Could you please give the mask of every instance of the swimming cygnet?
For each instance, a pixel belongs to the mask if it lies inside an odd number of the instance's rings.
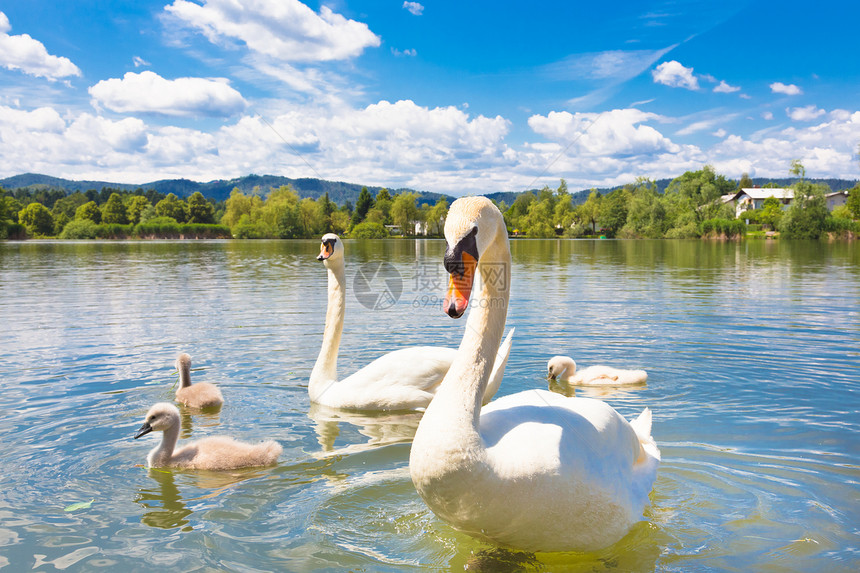
[[[147,413],[144,423],[133,437],[137,439],[155,430],[164,432],[161,444],[152,450],[147,457],[148,467],[172,467],[201,470],[223,470],[275,464],[283,448],[277,442],[270,440],[256,444],[243,443],[229,437],[207,437],[175,449],[180,431],[180,411],[171,403],[157,403]]]
[[[202,382],[192,385],[190,379],[191,358],[188,354],[184,353],[176,359],[175,366],[179,372],[180,380],[180,387],[176,392],[176,401],[186,406],[194,408],[203,408],[221,406],[224,402],[222,394],[218,387],[210,383]]]
[[[634,370],[620,369],[608,366],[598,365],[590,366],[582,370],[578,370],[575,362],[572,358],[564,356],[555,356],[547,362],[548,377],[554,380],[558,377],[560,381],[573,385],[615,385],[642,384],[647,381],[647,373],[643,370]]]

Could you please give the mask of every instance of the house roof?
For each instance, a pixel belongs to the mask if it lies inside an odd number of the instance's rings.
[[[794,195],[794,189],[774,188],[743,188],[735,194],[735,199],[739,198],[743,193],[753,199],[766,199],[770,197],[775,197],[779,199],[793,199]]]

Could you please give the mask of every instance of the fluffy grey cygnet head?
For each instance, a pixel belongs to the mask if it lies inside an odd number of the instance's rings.
[[[146,416],[144,423],[138,430],[134,436],[135,440],[153,431],[167,431],[173,428],[178,428],[180,424],[180,414],[178,408],[171,404],[167,403],[158,403],[151,407]]]

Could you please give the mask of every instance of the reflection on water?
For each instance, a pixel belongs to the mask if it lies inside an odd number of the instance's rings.
[[[607,384],[603,384],[594,386],[581,386],[573,385],[563,381],[550,379],[548,385],[548,390],[570,397],[590,398],[603,400],[616,399],[630,399],[638,392],[643,390],[647,387],[647,383],[635,384],[628,384],[620,386],[615,386]]]
[[[172,471],[152,468],[148,470],[150,478],[156,482],[154,487],[139,489],[133,501],[139,504],[146,510],[141,518],[141,522],[150,527],[165,529],[171,529],[188,525],[190,520],[186,519],[192,512],[183,501],[179,489],[176,487]],[[188,532],[194,528],[188,526],[183,529]]]
[[[424,412],[413,411],[395,412],[358,412],[336,409],[314,403],[310,405],[308,416],[314,421],[319,443],[322,449],[322,455],[345,455],[391,444],[409,442],[413,438]],[[335,443],[341,432],[341,426],[345,424],[354,427],[367,441],[351,444],[336,448]]]
[[[362,415],[310,407],[306,383],[323,339],[326,276],[316,260],[318,241],[106,242],[0,242],[0,314],[9,325],[0,334],[0,566],[13,571],[54,568],[73,570],[317,570],[648,571],[728,570],[853,571],[860,569],[856,540],[860,511],[857,500],[860,460],[856,390],[860,379],[860,249],[856,243],[514,240],[509,326],[518,328],[499,395],[546,386],[546,361],[561,351],[586,364],[631,364],[649,371],[647,386],[575,388],[576,395],[604,399],[629,420],[650,406],[663,460],[645,517],[622,541],[596,554],[527,554],[499,551],[458,532],[436,519],[416,494],[408,472],[409,447],[421,413]],[[419,344],[457,347],[463,326],[440,313],[443,241],[349,241],[346,273],[348,286],[361,263],[386,260],[397,268],[404,284],[400,301],[388,310],[374,312],[357,303],[349,286],[340,364],[348,370],[392,349]],[[251,442],[274,438],[285,447],[278,467],[225,473],[141,470],[152,443],[130,439],[152,403],[175,400],[165,369],[183,351],[209,367],[226,400],[220,412],[182,411],[183,441],[220,433]],[[92,499],[92,506],[68,513],[64,507]]]

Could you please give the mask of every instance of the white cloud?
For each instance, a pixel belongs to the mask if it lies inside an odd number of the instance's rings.
[[[116,121],[95,114],[41,107],[30,110],[0,106],[0,173],[9,175],[29,171],[65,177],[135,183],[182,177],[205,181],[261,172],[297,177],[313,177],[458,194],[527,189],[566,178],[572,189],[629,183],[638,176],[671,178],[709,163],[726,176],[737,177],[744,172],[764,177],[785,176],[791,160],[801,158],[809,176],[860,177],[855,153],[860,136],[860,111],[835,110],[819,116],[817,121],[761,131],[749,136],[729,135],[717,124],[706,127],[707,119],[690,125],[707,134],[701,147],[681,142],[678,134],[667,137],[660,130],[684,120],[631,109],[618,109],[601,113],[552,112],[530,116],[531,141],[509,146],[512,123],[503,117],[472,116],[461,107],[426,107],[409,100],[392,102],[382,101],[362,107],[290,104],[264,121],[260,116],[245,116],[210,130],[157,125],[135,116]]]
[[[55,56],[48,53],[44,45],[27,34],[17,35],[8,35],[11,25],[6,14],[0,11],[0,65],[11,70],[19,70],[29,75],[37,77],[43,77],[53,81],[71,76],[81,76],[81,70],[67,58]]]
[[[402,51],[392,47],[391,52],[394,56],[399,57],[407,56],[408,57],[413,57],[417,55],[417,51],[414,49],[406,49]]]
[[[138,56],[134,56],[133,58],[133,62],[135,67],[148,67],[152,65],[149,62]]]
[[[732,93],[740,91],[741,87],[732,86],[724,81],[720,81],[718,85],[712,90],[717,93]]]
[[[774,117],[773,113],[769,111],[766,111],[761,114],[762,118],[769,121],[774,119]]]
[[[698,80],[693,74],[693,68],[689,68],[685,67],[677,61],[673,60],[661,64],[651,72],[655,83],[663,84],[672,87],[680,87],[691,90],[695,90],[699,89]]]
[[[654,128],[642,124],[647,121],[660,119],[659,115],[641,111],[637,109],[618,109],[601,113],[588,113],[550,112],[547,116],[533,115],[527,122],[534,132],[552,140],[567,146],[578,154],[601,156],[630,156],[677,151],[678,147]]]
[[[692,123],[686,127],[680,130],[675,134],[682,136],[690,135],[699,132],[711,129],[719,123],[724,122],[726,118],[715,118],[713,119],[703,120]]]
[[[29,111],[0,106],[0,130],[6,133],[14,132],[18,134],[32,132],[61,133],[65,128],[65,123],[57,111],[49,107],[42,107]]]
[[[202,5],[185,0],[175,0],[164,8],[176,18],[205,35],[212,43],[221,44],[236,40],[243,43],[252,51],[280,61],[293,62],[315,62],[348,59],[360,55],[366,47],[378,47],[381,41],[366,24],[348,19],[323,5],[318,13],[297,0],[254,0],[240,3],[233,0],[203,0]]]
[[[424,6],[417,2],[405,1],[404,2],[402,7],[407,10],[412,14],[418,16],[423,15]]]
[[[240,93],[231,87],[226,79],[182,78],[168,80],[151,71],[145,71],[138,74],[129,71],[122,79],[102,80],[90,88],[89,92],[96,104],[116,112],[125,113],[145,112],[174,116],[228,116],[243,110],[247,104]]]
[[[837,177],[853,179],[860,177],[853,154],[860,136],[860,111],[847,115],[837,114],[841,118],[802,128],[790,127],[764,137],[746,139],[732,134],[709,151],[717,171],[734,177],[739,173],[727,171],[725,166],[745,158],[750,173],[755,172],[758,176],[767,177],[786,176],[791,160],[800,158],[807,170],[807,175],[811,177]]]
[[[825,114],[825,110],[816,108],[814,105],[809,105],[804,107],[786,108],[787,115],[794,121],[811,121]]]
[[[793,84],[785,84],[781,82],[770,83],[770,87],[773,93],[778,93],[786,95],[798,95],[802,93],[802,90],[797,86]]]
[[[582,79],[603,80],[607,79],[622,81],[633,78],[649,68],[666,53],[676,46],[672,46],[659,50],[616,50],[572,55],[558,62],[547,65],[543,68],[546,73],[558,79],[565,80],[578,80]]]

